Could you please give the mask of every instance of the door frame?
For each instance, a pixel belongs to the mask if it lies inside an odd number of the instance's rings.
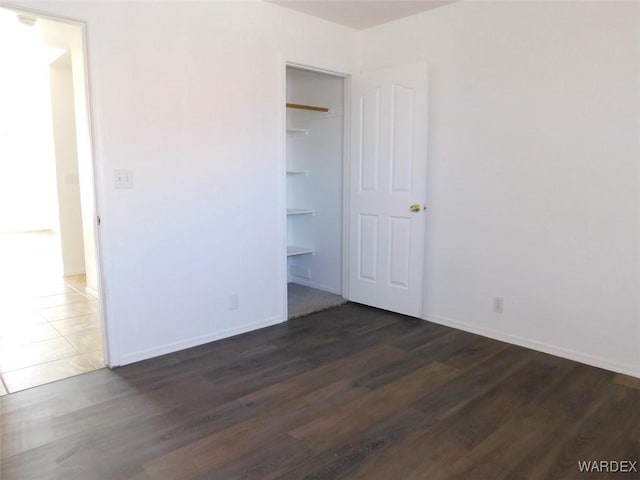
[[[114,364],[113,360],[118,358],[116,346],[110,340],[110,331],[107,314],[103,261],[101,245],[102,241],[100,230],[100,209],[103,192],[101,188],[102,180],[98,166],[95,144],[95,120],[92,106],[93,104],[92,86],[89,59],[88,32],[87,21],[63,16],[21,6],[2,3],[1,8],[20,14],[25,14],[44,19],[79,27],[81,32],[82,60],[84,68],[83,77],[83,87],[86,99],[84,116],[87,122],[87,139],[89,146],[90,157],[89,161],[91,194],[94,205],[93,212],[91,212],[92,224],[91,226],[94,234],[94,241],[92,246],[94,250],[98,299],[98,306],[103,337],[104,357],[105,364],[111,368]]]
[[[287,163],[286,152],[286,106],[287,68],[291,68],[329,75],[343,79],[343,134],[342,157],[342,256],[341,260],[342,278],[341,296],[347,300],[349,296],[349,220],[350,194],[349,186],[350,162],[350,132],[351,110],[351,73],[337,71],[281,58],[281,100],[280,104],[281,118],[280,124],[281,130],[281,155],[279,173],[282,180],[280,210],[280,216],[283,220],[281,229],[282,241],[281,250],[284,256],[284,284],[282,304],[283,321],[288,321],[288,300],[287,285],[288,281],[287,252],[287,227],[286,204],[287,185],[286,174]]]

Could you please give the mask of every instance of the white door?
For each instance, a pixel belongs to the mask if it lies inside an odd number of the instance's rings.
[[[427,138],[428,79],[426,63],[419,63],[395,67],[354,76],[352,82],[352,108],[350,172],[349,300],[412,316],[419,317],[422,313],[425,225]]]

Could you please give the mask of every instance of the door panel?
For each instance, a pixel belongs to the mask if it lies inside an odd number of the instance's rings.
[[[392,192],[409,192],[411,189],[413,138],[413,107],[415,102],[413,90],[397,85],[392,85],[392,102],[391,127],[392,131],[391,144],[391,184]]]
[[[358,251],[359,256],[358,261],[358,278],[362,281],[375,282],[377,274],[377,254],[378,220],[377,216],[371,215],[359,215],[359,221],[358,236],[359,240]]]
[[[428,84],[426,64],[421,63],[396,67],[367,73],[354,77],[352,83],[352,136],[350,202],[350,231],[354,233],[350,237],[349,300],[413,316],[420,316],[422,311],[425,226],[426,213],[422,208],[426,200],[427,122],[427,96]],[[417,212],[410,211],[411,204],[420,204]]]
[[[389,285],[405,289],[409,288],[410,283],[409,279],[410,265],[411,227],[411,218],[391,217],[389,224],[390,245],[388,259],[389,267]]]
[[[362,126],[358,137],[359,145],[359,163],[358,165],[360,182],[359,191],[376,191],[378,187],[379,157],[380,147],[380,89],[375,89],[360,97],[358,113],[360,123]]]

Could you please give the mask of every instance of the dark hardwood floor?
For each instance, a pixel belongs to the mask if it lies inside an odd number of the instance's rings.
[[[354,304],[349,304],[284,324],[110,371],[106,369],[1,397],[0,479],[137,479],[482,479],[640,478],[639,473],[580,473],[577,462],[595,460],[640,461],[640,380],[418,320]]]

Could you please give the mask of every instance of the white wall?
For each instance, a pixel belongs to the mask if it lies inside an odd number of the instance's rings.
[[[460,2],[355,35],[353,31],[261,2],[169,3],[161,2],[24,2],[20,6],[87,21],[99,206],[110,347],[113,364],[122,364],[283,320],[286,271],[283,260],[284,222],[280,215],[284,188],[283,142],[284,60],[346,72],[361,59],[367,68],[426,59],[431,66],[429,199],[426,310],[430,319],[511,340],[640,376],[639,264],[640,260],[639,83],[639,4],[607,2]],[[112,188],[113,169],[132,169],[135,188],[121,191]],[[506,298],[502,316],[490,311],[494,294]],[[238,293],[240,309],[228,311],[230,294]]]
[[[53,121],[53,132],[55,149],[60,235],[60,241],[62,249],[63,270],[65,275],[71,275],[85,273],[85,256],[83,238],[83,229],[80,202],[80,191],[77,153],[72,73],[69,52],[62,59],[54,63],[50,69],[51,95],[51,106]]]
[[[263,2],[153,2],[19,2],[25,8],[86,20],[96,155],[99,209],[102,219],[101,244],[111,360],[114,365],[123,364],[284,320],[284,291],[286,276],[283,245],[285,229],[280,207],[284,199],[283,129],[284,107],[284,59],[344,72],[355,64],[355,32]],[[134,189],[113,189],[113,169],[133,170]],[[229,295],[239,295],[239,310],[229,311]]]
[[[425,59],[430,65],[430,127],[428,217],[426,257],[426,315],[430,319],[640,376],[639,252],[640,240],[639,175],[640,143],[640,4],[633,2],[460,2],[364,32],[362,58],[365,69]],[[504,314],[492,313],[492,296],[504,296]]]

